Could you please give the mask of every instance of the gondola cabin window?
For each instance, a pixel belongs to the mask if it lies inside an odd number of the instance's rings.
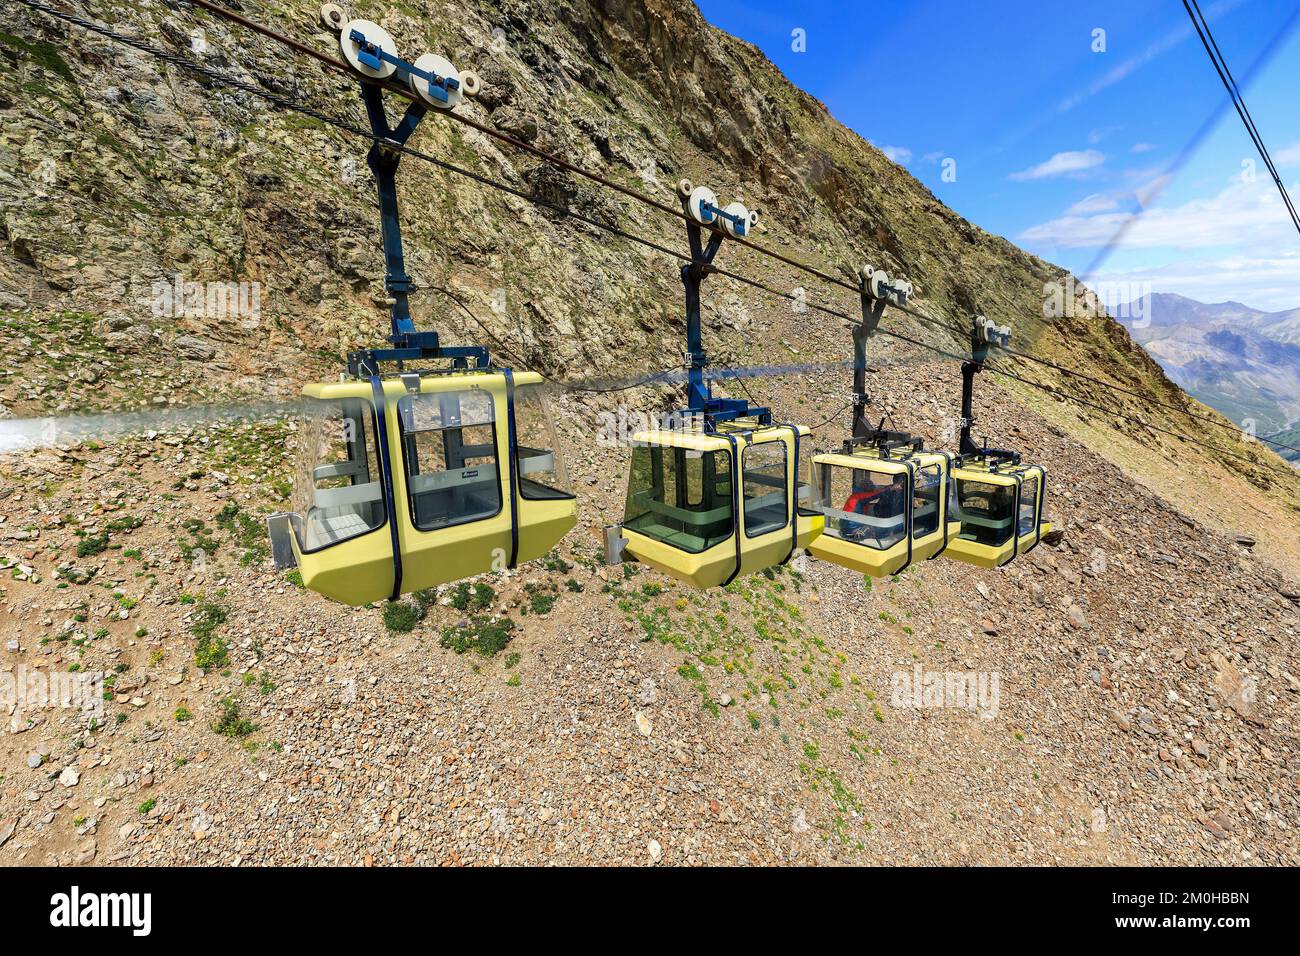
[[[514,397],[519,493],[523,498],[533,500],[556,499],[569,499],[574,497],[562,457],[556,453],[556,436],[541,385],[524,385],[516,389]]]
[[[1038,476],[1026,478],[1022,481],[1017,535],[1022,536],[1034,533],[1037,527],[1037,503],[1039,487],[1039,481]]]
[[[799,458],[796,471],[796,507],[798,514],[808,516],[821,514],[815,506],[815,495],[813,490],[816,480],[816,465],[813,460],[816,453],[812,441],[802,437],[799,444]]]
[[[662,445],[641,445],[633,447],[624,527],[687,552],[700,553],[728,539],[732,533],[734,519],[730,483],[729,451],[723,450],[706,451]]]
[[[902,541],[906,535],[907,475],[828,464],[820,464],[820,506],[826,517],[825,533],[874,549],[885,550]]]
[[[969,479],[957,478],[956,483],[962,526],[962,537],[988,546],[999,546],[1011,539],[1014,530],[1015,484],[996,484]]]
[[[934,465],[919,469],[915,478],[913,514],[913,538],[920,538],[939,530],[939,506],[943,483],[941,466]]]
[[[747,446],[743,451],[745,532],[748,537],[754,537],[787,527],[789,518],[789,508],[787,488],[787,444],[781,440]]]
[[[398,403],[402,448],[412,522],[418,530],[429,531],[492,517],[501,511],[502,499],[497,450],[494,400],[490,393],[477,389],[404,396]]]
[[[366,533],[383,525],[386,519],[383,488],[374,437],[372,405],[361,399],[327,400],[310,399],[298,432],[302,443],[301,469],[295,480],[294,511],[302,520],[294,522],[299,548],[306,554]]]

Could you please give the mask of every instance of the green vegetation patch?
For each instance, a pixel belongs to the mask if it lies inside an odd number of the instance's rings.
[[[493,618],[481,615],[472,617],[468,626],[463,628],[449,626],[444,628],[440,640],[441,646],[452,650],[459,654],[472,650],[485,657],[492,657],[506,648],[513,638],[515,624],[510,618]]]

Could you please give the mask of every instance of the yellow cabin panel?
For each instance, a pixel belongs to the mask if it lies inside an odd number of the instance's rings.
[[[296,534],[290,536],[300,575],[306,588],[348,605],[359,606],[386,599],[391,593],[394,572],[390,529],[386,524],[360,536],[311,553],[302,554]]]

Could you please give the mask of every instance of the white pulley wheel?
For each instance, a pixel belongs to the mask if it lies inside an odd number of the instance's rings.
[[[723,211],[728,215],[722,218],[722,224],[725,231],[735,237],[743,237],[748,233],[750,212],[743,203],[736,201],[729,204]]]
[[[889,284],[889,276],[884,270],[874,270],[869,280],[869,292],[872,297],[877,299],[881,299],[885,297],[886,291],[885,287]]]
[[[460,87],[446,90],[447,96],[445,101],[434,97],[430,91],[430,81],[411,73],[408,78],[413,91],[429,104],[440,109],[451,109],[461,101],[462,91]],[[414,61],[415,69],[444,78],[450,77],[459,79],[459,73],[449,61],[440,55],[426,52]]]
[[[896,280],[894,284],[894,290],[901,303],[906,303],[912,294],[912,285],[909,281],[903,280]]]
[[[874,266],[870,264],[864,264],[858,271],[858,276],[863,284],[869,284],[871,277],[875,270]]]
[[[748,227],[750,231],[757,227],[760,218],[760,214],[758,210],[750,210],[748,217]]]
[[[471,97],[477,96],[481,89],[481,80],[478,74],[472,70],[465,70],[460,72],[459,77],[463,95]]]
[[[676,187],[679,198],[685,200],[689,198],[694,189],[694,184],[688,179],[684,178],[679,180]]]
[[[380,79],[390,78],[396,71],[396,64],[381,60],[378,69],[362,63],[359,57],[361,50],[359,44],[351,39],[351,34],[355,31],[362,35],[368,44],[372,44],[392,56],[397,56],[397,49],[395,41],[383,28],[372,22],[358,19],[349,21],[340,29],[340,48],[349,65],[365,76]]]
[[[346,21],[346,16],[343,10],[339,5],[332,3],[324,3],[320,9],[320,20],[323,26],[334,31],[340,30]]]
[[[702,224],[710,224],[716,219],[716,213],[709,208],[717,209],[717,201],[716,196],[712,190],[705,186],[697,186],[690,193],[687,203],[688,211],[692,217]]]

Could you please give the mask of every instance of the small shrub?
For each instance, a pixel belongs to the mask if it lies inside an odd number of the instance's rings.
[[[514,622],[507,618],[496,620],[483,616],[476,616],[471,619],[469,626],[463,629],[452,627],[445,627],[439,642],[441,646],[452,650],[459,654],[472,650],[485,657],[491,657],[504,650],[513,638]]]
[[[105,525],[106,532],[120,532],[125,531],[129,532],[138,528],[143,525],[143,519],[133,515],[126,515],[109,521]]]
[[[242,716],[241,707],[238,701],[227,698],[222,700],[222,713],[220,718],[213,726],[213,730],[219,734],[234,739],[241,739],[247,737],[256,731],[257,727],[250,721]]]
[[[109,537],[107,533],[101,533],[100,535],[83,537],[77,544],[76,553],[80,558],[99,554],[107,549],[109,542]]]
[[[187,722],[192,719],[193,714],[186,706],[182,705],[177,707],[174,713],[175,720],[179,723]]]
[[[157,803],[156,799],[151,797],[142,802],[138,808],[138,811],[142,814],[147,814],[153,810]]]
[[[457,584],[451,595],[450,600],[451,606],[457,610],[467,610],[470,600],[470,587],[468,583],[463,581]]]
[[[423,610],[419,605],[408,602],[397,601],[390,602],[384,607],[383,620],[387,629],[396,632],[408,632],[414,629],[423,616]]]
[[[205,671],[217,670],[225,666],[229,661],[228,644],[223,638],[210,634],[204,634],[195,644],[195,666]]]

